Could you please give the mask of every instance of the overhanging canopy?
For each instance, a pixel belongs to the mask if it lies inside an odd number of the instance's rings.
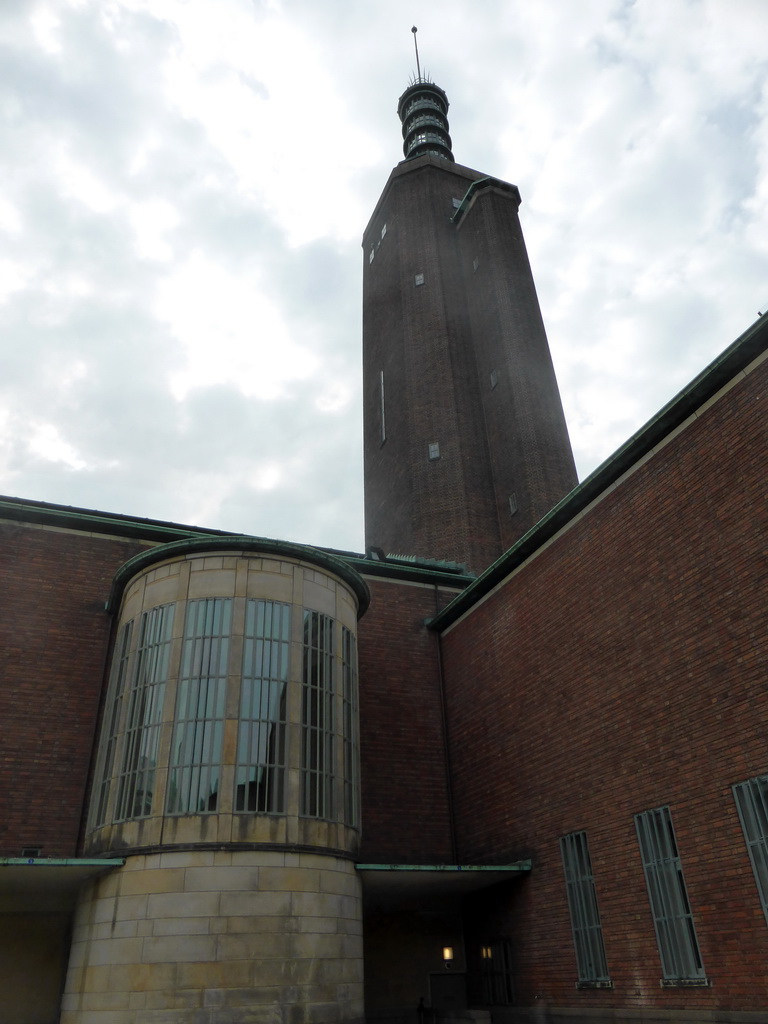
[[[89,879],[123,865],[125,859],[51,859],[29,858],[0,858],[0,912],[66,911],[74,908],[79,890],[82,884]]]
[[[531,871],[531,860],[523,860],[507,865],[415,865],[391,864],[357,864],[356,868],[362,877],[364,897],[388,903],[404,899],[416,898],[462,896],[523,875]]]

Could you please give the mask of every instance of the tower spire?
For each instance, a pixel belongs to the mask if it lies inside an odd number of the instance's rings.
[[[518,216],[520,197],[517,187],[454,162],[448,130],[446,94],[420,68],[397,103],[406,158],[394,168],[365,233],[363,332],[366,544],[391,552],[406,552],[463,563],[481,573],[557,504],[578,482],[549,350]]]
[[[411,30],[413,34],[417,67],[417,81],[421,81],[421,77],[419,57],[417,41],[417,27],[413,26]]]
[[[427,154],[454,161],[447,114],[449,104],[445,92],[430,80],[429,75],[421,73],[417,37],[417,28],[414,24],[411,30],[413,34],[417,69],[417,75],[400,98],[398,105],[398,114],[402,124],[403,150],[406,160]]]

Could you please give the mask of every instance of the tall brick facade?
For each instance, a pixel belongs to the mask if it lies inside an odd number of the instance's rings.
[[[20,857],[23,848],[40,848],[44,857],[65,858],[77,856],[79,832],[100,704],[112,621],[104,606],[112,576],[121,564],[141,549],[136,542],[68,535],[67,540],[55,532],[7,522],[0,524],[0,720],[4,724],[0,753],[0,856]]]
[[[532,857],[535,867],[525,885],[498,897],[496,926],[511,933],[516,949],[521,1004],[589,1007],[608,1013],[617,1007],[662,1011],[763,1011],[768,1005],[768,983],[763,967],[768,951],[768,936],[731,785],[768,772],[766,683],[768,643],[765,626],[768,450],[765,423],[768,362],[764,362],[611,491],[463,619],[445,631],[442,639],[460,861]],[[633,815],[661,805],[670,808],[708,986],[660,988],[661,970]],[[584,829],[588,837],[612,989],[574,991],[575,967],[558,838]]]
[[[576,485],[576,474],[551,359],[517,212],[520,200],[517,188],[435,156],[427,155],[401,162],[392,173],[364,235],[363,336],[366,543],[388,551],[449,559],[481,572]]]

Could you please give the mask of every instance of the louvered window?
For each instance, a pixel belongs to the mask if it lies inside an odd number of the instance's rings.
[[[768,776],[759,776],[733,786],[733,790],[763,910],[768,920]]]
[[[594,881],[586,833],[581,831],[561,837],[560,842],[578,971],[579,983],[608,983],[609,979]]]
[[[660,807],[634,816],[662,966],[664,982],[695,982],[707,984],[673,827],[669,807]]]

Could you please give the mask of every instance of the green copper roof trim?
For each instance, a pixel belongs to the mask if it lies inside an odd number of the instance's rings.
[[[32,867],[73,867],[82,868],[86,867],[101,868],[116,868],[125,864],[125,858],[68,858],[64,859],[46,858],[15,858],[1,857],[0,862],[0,868],[25,866]]]
[[[497,872],[509,871],[514,872],[527,872],[532,869],[532,860],[522,860],[511,864],[491,865],[459,865],[439,864],[419,865],[407,864],[379,864],[359,863],[355,865],[357,871],[376,871],[397,872],[401,871],[414,872],[436,872],[453,873],[462,872],[466,873]]]
[[[163,541],[202,536],[227,536],[227,532],[208,528],[191,527],[164,521],[136,518],[122,514],[105,512],[11,497],[0,497],[0,518],[26,522],[31,522],[82,530],[89,529],[93,532],[102,532],[106,535],[132,537],[144,541]]]
[[[157,562],[189,554],[238,550],[275,557],[282,557],[309,562],[338,576],[348,585],[358,599],[358,618],[362,616],[370,603],[370,592],[367,585],[355,568],[346,561],[319,549],[291,542],[244,536],[229,535],[225,536],[203,536],[191,537],[151,548],[134,556],[122,565],[115,575],[105,609],[111,613],[116,613],[126,584],[139,572]]]
[[[517,186],[493,177],[484,177],[472,182],[469,186],[459,206],[451,218],[451,223],[458,225],[469,207],[475,194],[486,188],[495,187],[513,194],[517,202],[518,210],[521,204],[521,196]]]
[[[366,576],[374,576],[386,578],[395,581],[403,581],[416,582],[451,589],[462,589],[472,583],[475,577],[469,575],[459,574],[452,570],[435,568],[430,569],[405,563],[401,564],[389,561],[385,562],[378,562],[360,557],[359,559],[350,558],[350,563],[356,567],[360,573]]]
[[[428,622],[429,628],[439,631],[449,626],[500,583],[589,505],[707,401],[768,349],[768,315],[757,321],[749,328],[587,478],[572,491],[505,553],[442,610]]]
[[[436,568],[442,571],[453,573],[458,575],[467,576],[471,575],[464,563],[430,558],[400,553],[389,553],[382,560],[386,562],[392,561],[396,563],[406,564],[428,569]]]
[[[130,538],[155,545],[187,540],[219,538],[228,540],[241,535],[208,528],[193,527],[161,521],[134,518],[124,515],[11,497],[0,497],[0,520],[48,525],[62,529],[100,534],[105,536]],[[360,553],[325,547],[309,549],[322,552],[340,559],[363,575],[385,577],[395,580],[418,582],[430,585],[460,588],[468,585],[474,577],[463,572],[461,567],[449,562],[408,556],[388,555],[379,560]]]

